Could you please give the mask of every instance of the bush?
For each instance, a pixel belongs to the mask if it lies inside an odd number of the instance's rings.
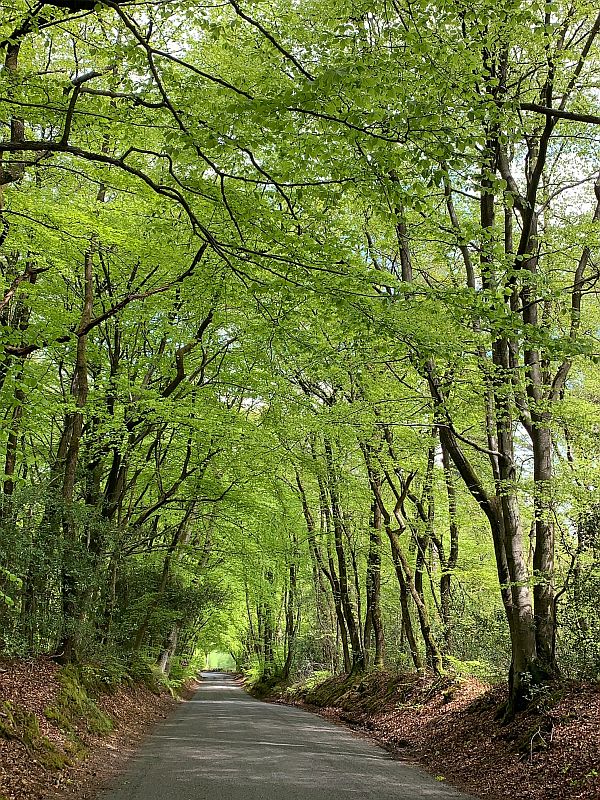
[[[166,691],[170,691],[169,679],[161,671],[153,661],[145,656],[137,653],[133,655],[128,667],[128,674],[135,683],[140,683],[156,694],[160,694]]]

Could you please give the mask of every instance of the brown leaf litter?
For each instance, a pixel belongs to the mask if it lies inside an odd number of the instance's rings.
[[[70,733],[61,728],[52,720],[46,718],[44,711],[55,703],[61,688],[58,679],[59,666],[50,659],[39,658],[0,663],[0,708],[6,721],[12,708],[35,715],[46,750],[32,745],[26,738],[6,738],[0,735],[0,800],[50,800],[69,797],[85,800],[94,796],[96,790],[113,774],[121,769],[129,756],[153,724],[167,716],[177,702],[167,693],[156,695],[145,687],[124,685],[112,693],[100,695],[96,702],[101,711],[109,715],[114,724],[114,730],[105,735],[91,733],[86,727],[84,720]],[[44,761],[44,754],[48,749],[66,759],[60,768],[48,766]]]
[[[498,713],[506,699],[506,689],[491,687],[473,679],[455,681],[380,673],[353,682],[342,678],[331,678],[324,690],[319,687],[305,693],[297,702],[335,721],[340,721],[368,734],[400,759],[419,763],[436,776],[472,795],[490,800],[600,800],[600,684],[565,682],[540,694],[529,710],[507,724],[500,722]]]

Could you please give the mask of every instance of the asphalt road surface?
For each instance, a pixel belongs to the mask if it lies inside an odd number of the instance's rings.
[[[125,773],[115,780],[113,787],[101,795],[101,800],[318,800],[464,800],[468,799],[417,768],[392,759],[386,751],[366,740],[313,714],[285,706],[262,703],[250,697],[227,675],[216,673],[203,673],[203,683],[193,699],[181,705],[165,722],[160,724],[131,761]]]

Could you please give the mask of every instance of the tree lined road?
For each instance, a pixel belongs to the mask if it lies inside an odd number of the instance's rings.
[[[394,760],[381,748],[309,713],[283,706],[266,704],[249,697],[228,675],[204,672],[202,685],[192,700],[184,704],[164,723],[159,726],[111,789],[104,793],[101,800],[314,800],[365,800],[369,798],[380,800],[467,800],[464,796],[416,768]]]

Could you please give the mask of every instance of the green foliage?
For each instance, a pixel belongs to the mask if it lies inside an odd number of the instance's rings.
[[[293,700],[301,699],[305,695],[311,692],[327,680],[333,676],[327,670],[319,670],[321,671],[316,671],[309,677],[294,683],[285,690],[285,696]]]
[[[463,678],[473,676],[484,680],[488,680],[498,678],[498,674],[490,673],[490,662],[472,660],[466,661],[462,661],[448,654],[446,658],[451,671],[454,674],[459,678]]]
[[[144,656],[137,654],[131,661],[128,666],[128,673],[133,681],[141,684],[157,695],[169,689],[169,683],[168,679],[156,666],[151,660]]]
[[[250,694],[258,699],[264,699],[278,695],[285,686],[280,675],[268,675],[266,676],[261,673],[253,678],[251,673],[250,677],[246,685],[246,687]]]
[[[532,675],[549,653],[515,653],[530,637],[509,636],[507,589],[522,605],[516,617],[555,644],[550,608],[558,598],[557,654],[564,670],[581,677],[599,675],[598,560],[598,304],[594,286],[600,241],[597,202],[597,42],[594,5],[480,0],[470,6],[328,0],[250,4],[255,25],[232,6],[185,2],[93,8],[89,14],[17,1],[0,24],[5,60],[0,76],[5,136],[0,144],[0,415],[0,650],[6,655],[52,654],[83,667],[67,675],[58,716],[70,726],[91,696],[133,678],[157,690],[184,682],[212,648],[225,650],[260,684],[375,664],[374,618],[381,622],[380,663],[400,669],[451,669],[495,679],[517,661]],[[562,109],[558,117],[539,107],[543,100]]]

